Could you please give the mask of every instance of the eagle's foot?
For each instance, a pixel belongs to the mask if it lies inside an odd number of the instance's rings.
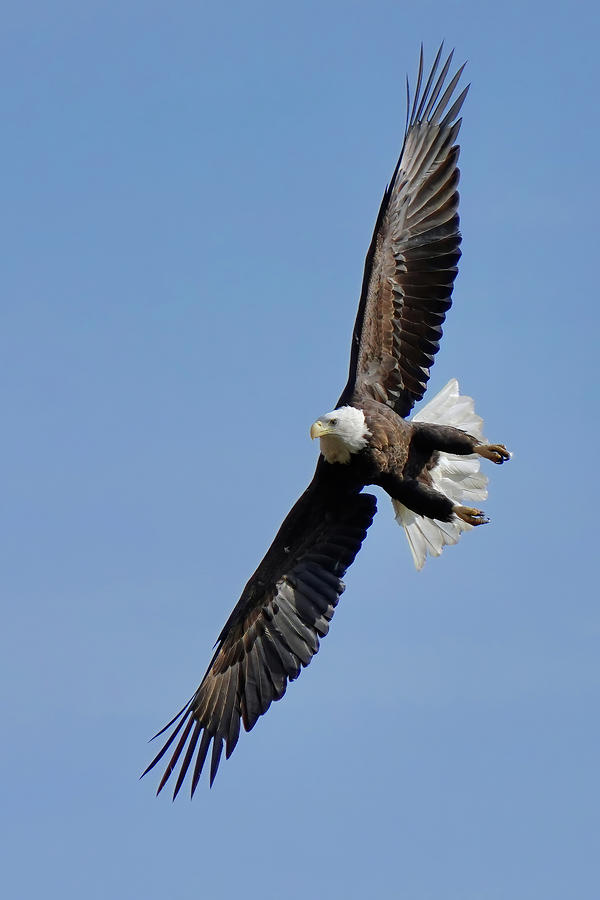
[[[470,525],[475,526],[489,523],[489,518],[485,515],[483,511],[477,509],[464,506],[457,505],[453,507],[453,512],[463,521]]]
[[[490,460],[494,463],[500,465],[511,458],[511,454],[503,444],[480,444],[475,447],[475,452],[479,455]]]

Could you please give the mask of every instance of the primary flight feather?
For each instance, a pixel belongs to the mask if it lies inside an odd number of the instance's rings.
[[[248,732],[318,651],[344,587],[342,577],[360,549],[376,510],[375,497],[361,492],[366,485],[379,485],[390,495],[397,519],[405,530],[416,567],[421,569],[428,554],[439,555],[444,545],[456,543],[462,531],[487,521],[482,511],[471,504],[486,497],[486,479],[479,471],[480,456],[500,464],[511,457],[503,444],[487,444],[471,398],[460,395],[454,379],[409,422],[405,418],[424,395],[451,299],[460,253],[457,137],[461,122],[459,114],[469,87],[455,96],[463,66],[447,82],[452,52],[440,68],[441,46],[424,85],[422,48],[413,102],[409,104],[402,152],[382,202],[367,255],[361,295],[352,340],[349,379],[333,411],[319,417],[310,428],[311,437],[319,438],[321,451],[312,482],[289,513],[222,630],[206,674],[192,698],[160,734],[172,727],[171,734],[144,774],[165,757],[167,765],[158,787],[159,792],[178,767],[173,798],[190,772],[192,796],[210,752],[211,786],[224,751],[228,758],[237,744],[241,723]]]

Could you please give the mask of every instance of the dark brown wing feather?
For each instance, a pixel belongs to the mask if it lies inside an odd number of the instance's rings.
[[[423,91],[423,54],[422,47],[414,100],[408,116],[403,148],[390,184],[385,192],[366,260],[362,291],[352,342],[349,379],[337,406],[370,397],[386,403],[402,416],[407,416],[416,401],[423,397],[442,333],[442,323],[449,308],[460,252],[458,205],[459,149],[455,142],[462,121],[458,117],[468,87],[452,102],[456,86],[464,66],[445,84],[452,57],[451,53],[437,76],[442,47],[440,47]]]
[[[179,771],[174,790],[176,796],[195,757],[191,783],[192,796],[195,790],[211,745],[210,784],[214,781],[224,745],[227,759],[231,755],[239,738],[240,720],[248,732],[273,701],[282,698],[289,681],[294,680],[319,649],[319,639],[325,635],[344,586],[341,578],[356,556],[375,513],[376,499],[368,494],[340,494],[329,491],[320,474],[324,467],[319,464],[314,480],[288,515],[268,552],[249,582],[219,637],[215,654],[198,689],[190,701],[159,734],[174,726],[166,743],[144,772],[148,772],[174,747],[157,792],[162,788],[178,765]]]

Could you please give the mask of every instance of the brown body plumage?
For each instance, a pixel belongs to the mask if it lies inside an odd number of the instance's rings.
[[[161,733],[173,725],[173,732],[146,772],[172,750],[159,790],[179,764],[174,797],[192,764],[191,791],[195,790],[211,744],[210,782],[214,779],[224,747],[228,757],[238,741],[241,722],[248,731],[317,652],[344,587],[341,579],[359,550],[376,510],[375,497],[360,492],[370,483],[383,487],[398,505],[429,522],[478,524],[484,520],[479,510],[463,507],[441,491],[435,479],[441,454],[467,455],[478,453],[498,463],[509,457],[502,445],[486,445],[478,437],[451,425],[405,421],[414,404],[424,396],[451,297],[460,251],[458,208],[458,116],[468,88],[453,99],[462,66],[446,86],[452,53],[440,69],[441,47],[424,87],[421,55],[414,99],[409,112],[402,151],[380,209],[366,261],[360,301],[353,336],[348,381],[333,412],[317,421],[310,433],[321,438],[322,449],[313,480],[287,516],[266,555],[247,584],[218,639],[215,654],[195,695]],[[443,542],[455,542],[449,532]]]

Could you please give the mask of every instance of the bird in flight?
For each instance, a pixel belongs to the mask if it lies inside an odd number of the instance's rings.
[[[334,409],[313,422],[309,435],[320,440],[320,454],[312,481],[287,516],[220,633],[211,662],[194,696],[159,734],[173,728],[165,744],[146,769],[144,776],[170,752],[157,794],[178,767],[173,799],[178,793],[191,766],[191,795],[194,794],[210,749],[210,785],[214,781],[223,751],[228,759],[238,742],[241,722],[248,732],[317,652],[345,587],[341,579],[357,555],[376,511],[376,498],[362,490],[376,484],[390,495],[397,520],[405,530],[415,565],[421,569],[428,554],[437,557],[445,545],[456,543],[462,532],[489,521],[473,503],[486,497],[486,479],[478,469],[481,456],[499,465],[511,457],[503,444],[487,444],[471,398],[461,395],[454,378],[410,421],[406,420],[415,403],[423,399],[451,300],[460,252],[457,137],[461,123],[459,115],[469,87],[455,96],[464,65],[448,80],[453,53],[441,64],[442,46],[425,81],[422,46],[412,105],[407,90],[407,120],[401,154],[383,198],[366,258],[362,289],[352,339],[348,380]]]

